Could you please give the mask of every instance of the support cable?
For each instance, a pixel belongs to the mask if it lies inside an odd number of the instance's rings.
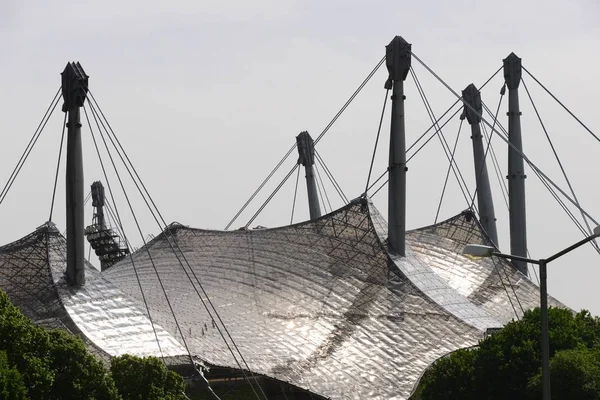
[[[533,268],[531,268],[536,279],[538,285],[538,287],[540,283],[538,275],[535,267],[533,266],[535,265],[528,264]],[[531,259],[531,253],[530,255],[529,250],[527,250],[527,257]]]
[[[577,219],[571,210],[567,206],[563,200],[559,197],[550,185],[538,172],[534,170],[534,172],[538,178],[561,207],[574,224],[580,231],[585,237],[589,235],[581,223]],[[596,246],[593,246],[596,251],[600,253],[600,252]]]
[[[573,198],[579,207],[580,209],[580,203],[578,199],[571,183],[568,177],[565,169],[558,155],[555,147],[551,139],[539,112],[536,106],[525,82],[522,78],[521,80],[526,92],[542,128],[547,139],[558,164],[564,177]],[[587,230],[591,235],[592,229],[589,224],[588,220],[582,212],[581,214],[584,222],[587,228]],[[595,239],[591,242],[598,249],[598,245]]]
[[[268,182],[275,173],[287,159],[294,150],[298,144],[294,143],[294,144],[288,151],[284,156],[273,169],[266,178],[253,193],[250,197],[227,225],[224,230],[228,230],[229,228],[237,219],[252,201],[256,196]]]
[[[412,149],[433,129],[437,127],[442,128],[460,112],[462,108],[459,108],[439,127],[439,122],[459,103],[463,101],[460,95],[457,100],[438,118],[434,121],[428,129],[407,149],[407,154]],[[434,136],[436,136],[440,130],[436,129],[426,142],[419,147],[407,160],[407,164]],[[503,69],[501,67],[493,73],[484,83],[479,90],[481,90]],[[367,188],[367,192],[373,188],[387,173],[386,169],[379,177],[376,181]],[[376,191],[371,194],[371,198],[384,187],[387,181],[376,190]]]
[[[376,191],[372,193],[370,197],[373,198],[389,181],[390,180],[386,180]]]
[[[491,136],[488,141],[484,155],[483,160],[480,171],[476,172],[475,183],[476,181],[475,189],[471,201],[471,207],[473,207],[475,202],[475,198],[478,192],[479,188],[477,184],[481,178],[486,167],[486,162],[488,154],[491,148],[492,140]],[[497,117],[503,100],[505,91],[502,90],[501,94],[493,121],[493,128],[498,121]],[[487,140],[487,135],[486,138]]]
[[[56,171],[54,183],[50,210],[49,217],[48,221],[52,222],[53,207],[54,207],[56,191],[60,166],[61,159],[65,132],[67,117],[67,113],[65,113],[59,149],[58,156]],[[89,260],[89,255],[88,258]]]
[[[441,207],[444,197],[451,170],[452,163],[454,162],[455,152],[457,147],[461,132],[462,127],[464,120],[461,119],[460,122],[458,131],[452,152],[452,157],[449,163],[448,169],[446,174],[444,183],[439,203],[437,209],[435,218],[434,225],[437,224],[438,219]]]
[[[315,158],[322,167],[327,177],[328,177],[344,203],[348,205],[349,201],[347,197],[329,169],[325,163],[323,159],[315,148]]]
[[[366,195],[369,185],[373,167],[377,150],[383,121],[388,97],[390,89],[386,89],[385,95],[381,115],[378,127],[375,144],[374,145],[372,157],[369,169],[367,180],[365,187],[365,195]]]
[[[432,139],[440,134],[442,128],[443,129],[461,110],[461,108],[458,108],[442,125],[438,125],[438,127],[431,135],[411,156],[407,158],[407,163],[417,155]]]
[[[322,190],[322,186],[318,179],[317,180],[316,178],[316,184],[317,190],[319,194],[319,199],[323,208],[324,213],[323,214],[323,215],[328,214],[327,207],[324,196],[323,197],[324,186]],[[314,170],[318,171],[317,166],[313,165]],[[321,174],[317,172],[317,177]]]
[[[469,200],[471,196],[463,176],[455,160],[452,160],[450,153],[450,147],[439,127],[437,136],[440,140],[442,147],[447,158],[450,163],[453,172],[457,180],[459,187],[468,206],[470,206]],[[432,122],[436,120],[435,116],[427,98],[412,67],[410,71],[426,109]]]
[[[439,123],[457,104],[461,102],[461,98],[459,98],[433,123],[429,127],[412,145],[407,148],[407,153],[412,149],[433,129],[437,127]],[[503,69],[501,67],[493,73],[483,84],[480,89],[481,90]],[[387,170],[380,175],[378,179],[367,188],[367,192],[373,188],[387,173]],[[442,124],[442,128],[456,115],[461,111],[460,107],[446,122]],[[425,146],[421,145],[415,152],[415,153],[408,158],[407,163]],[[438,131],[436,130],[427,141],[427,143],[436,135]],[[381,186],[376,192],[371,195],[372,196],[384,186]]]
[[[421,141],[426,135],[430,130],[437,126],[437,125],[442,118],[454,108],[454,106],[462,101],[462,97],[459,97],[428,129],[407,149],[407,153]],[[483,88],[503,69],[501,67],[493,73],[483,84],[479,90],[483,90]]]
[[[437,129],[433,132],[429,138],[407,159],[406,164],[419,153],[438,133],[442,129],[462,110],[459,107],[451,116],[447,118],[445,122]],[[388,172],[387,169],[368,187],[367,191],[371,190]],[[371,194],[371,198],[384,187],[388,183],[387,179],[376,191]],[[419,139],[409,148],[409,149],[416,145]],[[455,102],[453,106],[457,104],[459,102]],[[437,123],[440,119],[435,122]],[[443,114],[446,115],[447,112]],[[428,128],[427,132],[430,130]],[[424,135],[420,136],[423,137]]]
[[[504,267],[502,267],[502,269],[504,272],[505,276],[512,291],[515,297],[517,303],[520,309],[522,314],[524,314],[525,311],[517,294],[513,284],[512,283],[508,274],[508,273]],[[517,314],[517,319],[519,319],[518,315]]]
[[[119,173],[103,133],[98,124],[101,137],[116,175],[132,216],[145,248],[151,264],[157,278],[158,282],[166,300],[168,308],[173,317],[175,324],[190,360],[191,365],[195,365],[193,357],[186,339],[170,300],[168,296],[153,259],[140,226],[136,215]],[[248,378],[247,379],[258,400],[260,398],[254,387]],[[96,120],[96,115],[94,107],[90,103],[90,107],[94,117]],[[238,365],[245,375],[245,373],[239,364]],[[132,265],[133,267],[133,257],[131,257]]]
[[[91,190],[86,196],[84,200],[84,206],[85,206],[91,197]]]
[[[504,136],[496,129],[478,112],[469,104],[442,79],[413,53],[410,54],[422,65],[444,86],[454,95],[458,98],[477,115],[482,118],[482,122],[492,128],[492,132],[500,136],[503,141],[507,144],[528,163],[531,168],[536,171],[542,176],[572,204],[587,216],[594,224],[598,225],[598,222],[588,213],[582,208],[578,206],[572,198],[566,193],[534,164],[523,152],[518,149]],[[506,130],[500,125],[498,126],[504,131]],[[505,134],[507,136],[506,131]]]
[[[415,154],[427,144],[438,132],[439,123],[460,101],[461,100],[456,100],[439,118],[435,120],[423,134],[412,144],[407,148],[406,153],[410,152],[431,130],[435,128],[435,130],[427,141],[416,150]],[[450,120],[457,114],[461,111],[460,107],[446,122],[446,123],[442,124],[442,128]]]
[[[0,193],[0,205],[3,202],[27,159],[33,149],[46,125],[60,100],[59,95],[61,91],[61,88],[59,88],[41,120],[32,137],[30,140],[12,172],[6,184]]]
[[[588,236],[588,233],[560,197],[556,193],[552,186],[546,181],[547,177],[545,177],[537,167],[533,166],[532,169],[538,178],[567,215],[584,236]],[[506,138],[508,134],[503,126],[500,124],[498,125],[503,134],[497,131],[496,132],[504,141],[508,143],[506,139],[501,135],[504,134]],[[490,116],[493,116],[492,111],[482,102],[483,107]],[[493,152],[493,146],[492,148],[492,154],[495,160],[495,164],[498,164],[497,160]],[[598,248],[592,242],[592,246],[598,251]],[[507,209],[509,208],[507,200],[505,199]],[[507,193],[508,191],[504,182],[504,188]],[[487,138],[487,132],[484,131]],[[528,160],[528,164],[531,166],[531,164]],[[501,168],[498,166],[498,170]],[[491,134],[490,139],[491,141]]]
[[[497,272],[500,279],[500,281],[509,301],[510,304],[516,316],[517,320],[520,320],[519,315],[515,306],[507,289],[503,279],[502,274],[495,259],[495,257],[491,257],[494,265],[494,268]],[[518,297],[516,297],[516,293],[514,294],[518,301]],[[523,312],[523,309],[521,305],[521,309]],[[510,285],[510,281],[509,279],[509,283]],[[519,301],[519,305],[521,304]],[[514,287],[513,290],[514,292]]]
[[[388,172],[387,168],[376,180],[372,183],[371,184],[367,189],[368,192],[370,190],[385,176]]]
[[[563,191],[553,182],[536,166],[521,153],[528,163],[538,178],[561,207],[563,210],[585,237],[589,234],[587,232],[583,227],[561,198],[556,193],[553,187],[558,188],[560,193],[573,203],[569,196]],[[504,141],[512,146],[508,140],[508,134],[502,124],[498,124],[498,126],[502,132],[495,131],[495,133],[501,137]],[[576,207],[582,212],[593,221],[593,219],[580,207]],[[491,111],[484,104],[483,106],[488,114],[492,115]],[[598,252],[598,249],[592,244],[592,245]]]
[[[454,106],[460,102],[456,101],[453,105],[444,112],[441,117],[440,117],[407,149],[407,153],[414,147],[415,147],[422,138],[432,129],[437,126],[436,124],[451,111]],[[367,192],[373,188],[388,172],[387,168],[376,180],[367,187]],[[442,126],[443,127],[456,115],[457,115],[460,110],[459,108]],[[407,163],[418,151],[424,147],[423,144],[413,155],[408,158]],[[426,143],[434,137],[437,132],[436,130],[430,138]]]
[[[90,95],[99,111],[102,118],[100,121],[123,163],[152,215],[159,227],[169,234],[174,243],[177,248],[176,252],[171,241],[167,241],[204,307],[217,329],[236,362],[255,393],[254,387],[241,366],[234,353],[207,305],[207,302],[212,309],[217,319],[223,328],[246,367],[247,371],[251,371],[249,367],[218,312],[190,264],[176,239],[169,230],[167,224],[132,163],[101,109],[90,91]],[[197,287],[193,282],[181,259],[183,259],[191,272],[198,286],[206,298],[206,302],[199,292]],[[265,398],[267,398],[255,375],[252,375],[259,389]],[[162,226],[157,217],[157,215],[162,223]],[[105,127],[103,120],[107,123]],[[111,136],[110,132],[114,138],[114,142]],[[128,167],[131,166],[131,171]]]
[[[281,188],[285,184],[289,178],[293,173],[295,169],[299,167],[299,164],[295,164],[293,168],[289,171],[283,179],[265,201],[258,210],[245,225],[244,228],[248,229],[248,227],[258,216]]]
[[[137,270],[135,266],[132,253],[130,251],[129,255],[136,278],[143,302],[147,312],[158,348],[161,355],[161,360],[165,363],[163,353],[152,316]],[[111,185],[107,175],[106,171],[94,133],[91,124],[87,111],[84,105],[83,109],[98,157],[100,163],[104,178],[106,182],[110,196],[114,199]],[[115,211],[118,219],[117,220],[123,234],[123,238],[129,248],[131,248],[130,243],[127,237],[124,233],[124,230],[122,226],[122,222],[116,204],[115,207]]]
[[[300,168],[298,168],[297,178],[296,181],[293,199],[292,209],[291,213],[290,224],[291,226],[293,224],[293,220],[296,202],[298,186],[300,173]]]
[[[114,226],[120,236],[124,236],[124,232],[122,232],[121,228],[112,206],[111,206],[109,200],[108,202],[108,198],[105,198],[105,203],[106,209],[108,212],[110,219],[112,222],[111,227],[114,223]]]
[[[314,141],[314,145],[316,145],[332,126],[342,114],[354,99],[360,92],[378,70],[385,61],[385,55],[377,64],[367,77],[359,86],[351,96],[325,128]]]
[[[329,130],[354,99],[360,92],[385,61],[385,57],[383,57],[377,64],[346,102],[324,129],[314,141],[315,146]],[[246,202],[225,228],[226,231],[246,208],[270,179],[296,147],[296,142],[282,159]]]
[[[493,145],[490,145],[491,155],[493,167],[496,175],[507,210],[509,210],[508,194],[508,190],[506,182],[502,175],[501,168],[498,161]],[[488,143],[490,143],[492,139],[492,136],[488,134],[486,125],[481,124],[482,131],[485,138]]]
[[[322,188],[323,188],[323,192],[325,196],[325,200],[327,201],[329,208],[330,212],[333,211],[330,200],[323,181],[319,170],[315,164],[315,170],[317,174],[318,181],[319,181]],[[323,205],[325,206],[325,201],[323,201]]]
[[[600,138],[595,134],[576,116],[551,92],[534,76],[524,67],[521,68],[537,83],[566,111],[586,130],[600,143]]]
[[[92,98],[100,114],[98,114],[92,104],[90,103],[93,115],[100,130],[100,123],[106,132],[108,137],[133,181],[157,223],[161,226],[153,210],[148,202],[149,199],[163,222],[164,228],[166,231],[170,233],[166,224],[159,212],[154,202],[151,198],[136,171],[117,138],[97,103],[93,97]],[[205,295],[215,314],[225,330],[228,334],[233,345],[246,365],[249,372],[249,368],[237,346],[231,337],[217,311],[198,279],[182,251],[174,237],[171,235],[179,251],[184,258],[188,266]],[[242,367],[226,339],[225,338],[219,326],[215,324],[217,329],[233,357],[239,368],[250,385],[257,398],[260,399],[252,383],[248,377],[245,371]],[[211,319],[214,321],[211,311],[208,308],[193,282],[188,272],[181,261],[178,254],[172,246],[171,242],[167,241],[178,260],[188,279],[194,288],[198,296],[203,304]],[[125,196],[131,209],[132,208],[122,184],[122,182],[119,176],[110,152],[109,153],[109,157],[110,157],[116,172]],[[163,292],[175,321],[177,326],[179,326],[176,315],[170,306],[170,302],[165,290],[163,288]],[[182,330],[178,328],[180,334],[184,343],[193,366],[193,358],[185,340]],[[135,175],[144,189],[148,198],[147,199],[139,185],[125,160],[126,159],[128,161]],[[140,230],[140,234],[144,243],[144,246],[148,252],[151,262],[153,262],[146,244],[145,239]],[[156,275],[162,287],[163,287],[161,279],[153,263],[153,265]],[[254,378],[265,399],[267,398],[255,377]],[[103,139],[108,152],[108,146],[102,134]],[[123,154],[119,151],[119,146]],[[137,221],[134,214],[134,219]],[[133,258],[132,260],[132,267],[133,265]],[[106,126],[105,126],[104,122],[106,122]],[[112,138],[110,133],[112,133]],[[112,198],[112,191],[111,196]]]

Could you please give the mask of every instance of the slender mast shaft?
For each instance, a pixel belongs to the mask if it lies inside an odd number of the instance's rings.
[[[387,89],[392,89],[392,103],[388,176],[389,180],[388,193],[388,244],[392,251],[401,256],[405,256],[406,214],[406,149],[404,104],[405,98],[403,85],[410,68],[411,54],[411,45],[397,35],[386,48],[386,65],[390,76],[386,84]]]
[[[305,167],[307,189],[309,205],[310,219],[320,218],[321,214],[318,192],[314,170],[314,142],[313,140],[307,131],[303,131],[296,137],[299,155],[299,163]]]
[[[67,237],[67,259],[66,280],[69,285],[82,286],[85,282],[85,252],[84,245],[85,241],[84,200],[84,187],[83,164],[80,111],[87,93],[87,76],[79,63],[68,63],[62,74],[63,112],[68,112],[68,123],[66,175],[66,215]]]
[[[478,204],[479,218],[482,225],[492,243],[498,248],[499,244],[498,239],[495,214],[493,200],[486,163],[486,152],[484,148],[480,125],[482,110],[482,106],[480,93],[472,83],[462,92],[464,100],[474,108],[472,109],[466,106],[464,108],[464,114],[471,127],[471,137],[473,146],[474,162],[476,182],[476,189]],[[478,112],[477,113],[472,110],[474,109]]]
[[[527,253],[525,182],[524,162],[521,154],[523,150],[522,142],[518,88],[521,80],[521,60],[512,52],[504,61],[504,72],[505,82],[509,92],[508,128],[510,145],[508,152],[508,170],[509,204],[511,254],[526,257]],[[528,275],[527,264],[521,261],[515,261],[515,265],[523,274]]]

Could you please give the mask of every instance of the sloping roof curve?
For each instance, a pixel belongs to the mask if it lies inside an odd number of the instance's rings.
[[[236,231],[212,231],[173,225],[133,256],[133,263],[127,258],[102,274],[124,292],[139,300],[141,296],[133,265],[141,278],[152,317],[173,336],[178,337],[174,322],[152,264],[153,260],[192,353],[210,364],[236,368],[236,364],[196,293],[192,271],[198,277],[252,371],[290,383],[331,399],[407,399],[426,367],[441,356],[457,349],[477,344],[488,328],[497,328],[516,316],[501,292],[492,290],[494,283],[489,266],[474,262],[477,278],[468,277],[471,264],[458,257],[464,241],[483,242],[485,238],[476,222],[466,224],[464,214],[438,225],[436,229],[410,232],[406,258],[387,253],[387,224],[368,199],[361,198],[342,208],[318,219],[280,228]],[[495,261],[512,277],[511,284],[517,285],[517,294],[529,296],[523,307],[535,307],[534,294],[538,289],[523,276],[516,276],[512,264]],[[460,290],[451,273],[459,270],[468,274],[465,278],[481,282],[468,293]],[[465,231],[462,237],[453,237],[459,222]],[[488,293],[494,296],[488,300],[483,297]],[[185,257],[176,254],[179,247]]]
[[[408,399],[425,368],[441,356],[457,349],[477,344],[488,328],[496,328],[538,304],[538,288],[509,263],[495,259],[472,261],[459,255],[465,243],[486,243],[487,239],[476,218],[467,212],[435,225],[407,233],[407,257],[398,257],[386,249],[387,224],[369,200],[361,197],[340,209],[318,219],[280,228],[237,231],[210,231],[174,225],[132,255],[101,274],[91,267],[87,269],[86,285],[80,289],[67,286],[64,281],[66,240],[52,224],[46,224],[18,241],[0,248],[0,286],[23,312],[37,323],[49,327],[62,327],[82,337],[90,349],[105,358],[124,353],[182,358],[187,353],[152,265],[153,260],[192,355],[210,365],[238,368],[187,276],[190,272],[180,253],[172,250],[180,248],[194,273],[198,277],[252,371],[291,384],[332,399]],[[135,277],[134,264],[142,285],[159,341],[159,347]],[[550,304],[563,305],[550,298]]]
[[[66,267],[66,240],[52,223],[41,225],[32,233],[13,243],[0,247],[0,288],[6,292],[13,303],[19,307],[22,312],[37,324],[49,328],[62,328],[81,337],[89,349],[106,362],[110,357],[127,353],[141,356],[156,355],[160,353],[151,324],[142,307],[104,278],[92,267],[88,265],[86,269],[87,281],[85,287],[77,288],[66,285],[64,274]],[[159,326],[155,326],[161,345],[161,349],[165,357],[175,357],[187,354],[181,345]]]

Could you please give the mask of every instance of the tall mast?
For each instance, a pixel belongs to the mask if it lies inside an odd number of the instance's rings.
[[[525,191],[525,182],[524,163],[522,155],[523,150],[522,144],[518,88],[521,80],[521,59],[513,53],[503,60],[505,83],[509,90],[508,129],[510,145],[508,151],[508,168],[509,200],[511,254],[527,258],[526,212]],[[522,261],[513,261],[514,265],[527,276],[527,264]]]
[[[406,149],[404,103],[405,98],[403,85],[409,71],[411,63],[411,45],[400,36],[396,36],[386,47],[386,64],[389,74],[389,78],[385,85],[385,89],[392,89],[392,104],[390,138],[389,166],[388,171],[389,184],[388,189],[388,246],[398,255],[405,256],[406,205]]]
[[[62,111],[68,113],[68,121],[66,181],[66,215],[67,237],[67,259],[66,280],[69,285],[82,286],[85,282],[85,274],[84,267],[85,263],[84,244],[84,189],[82,145],[80,115],[80,108],[84,103],[88,89],[88,77],[78,62],[74,62],[67,65],[62,73],[62,93],[64,101]]]
[[[482,112],[482,106],[480,93],[474,85],[470,84],[462,93],[463,98],[472,108],[465,105],[464,110],[464,114],[471,127],[471,137],[473,145],[474,162],[475,170],[479,217],[481,223],[488,236],[497,248],[498,246],[498,240],[493,201],[485,159],[485,155],[480,125]]]
[[[321,215],[319,200],[314,172],[314,141],[307,131],[303,131],[296,137],[299,156],[298,163],[303,165],[305,167],[308,196],[310,216],[310,220],[315,219],[320,217]]]

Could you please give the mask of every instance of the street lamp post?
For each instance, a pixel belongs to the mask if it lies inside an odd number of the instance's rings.
[[[549,354],[549,337],[547,295],[547,264],[552,261],[591,241],[600,236],[600,225],[594,229],[593,234],[561,251],[545,259],[536,260],[523,257],[500,253],[496,248],[482,245],[470,244],[464,247],[463,254],[472,258],[478,258],[495,256],[514,261],[521,261],[538,265],[540,278],[540,299],[541,321],[541,342],[542,364],[542,382],[543,400],[551,400],[550,385]]]

